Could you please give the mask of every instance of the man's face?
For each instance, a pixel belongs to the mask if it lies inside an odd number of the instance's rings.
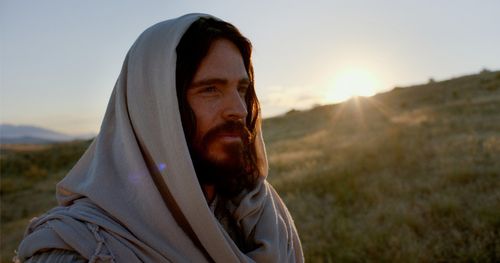
[[[196,132],[191,144],[194,151],[203,159],[220,166],[228,166],[241,165],[243,150],[248,143],[249,137],[245,121],[247,114],[247,106],[245,102],[245,95],[248,89],[250,82],[240,51],[231,41],[221,39],[213,42],[206,57],[202,60],[190,86],[187,91],[187,101],[196,118]]]

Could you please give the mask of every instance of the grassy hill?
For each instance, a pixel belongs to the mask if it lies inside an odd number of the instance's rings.
[[[500,258],[500,72],[484,72],[480,74],[406,88],[400,88],[369,98],[352,99],[345,103],[320,107],[304,112],[292,112],[285,116],[269,119],[263,122],[271,169],[269,178],[284,198],[294,217],[302,239],[307,259],[312,262],[498,262]]]
[[[0,248],[1,262],[10,262],[19,243],[29,220],[56,205],[55,196],[55,184],[67,173],[89,145],[91,141],[76,141],[65,143],[46,145],[35,144],[31,145],[1,145],[0,152],[0,193],[1,203]]]
[[[340,104],[323,106],[306,111],[292,111],[286,115],[265,120],[263,124],[270,165],[270,179],[286,202],[293,216],[302,239],[307,262],[497,262],[500,258],[500,71],[468,76],[406,88],[400,88],[368,98],[357,98]],[[29,219],[54,206],[54,185],[71,167],[90,142],[75,142],[52,146],[19,146],[1,149],[1,258],[3,263],[9,261]]]

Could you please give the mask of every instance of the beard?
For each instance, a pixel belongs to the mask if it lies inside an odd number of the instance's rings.
[[[217,194],[224,198],[231,198],[235,197],[244,190],[249,190],[255,187],[258,177],[258,171],[255,159],[254,138],[242,122],[232,121],[228,121],[209,130],[201,139],[192,143],[189,148],[196,173],[200,185],[213,185]],[[211,145],[215,144],[220,137],[224,133],[238,134],[242,142],[237,142],[225,143],[220,146],[226,158],[209,154]]]

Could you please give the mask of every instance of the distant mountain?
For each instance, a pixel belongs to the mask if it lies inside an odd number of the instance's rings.
[[[26,125],[20,125],[0,124],[0,143],[4,144],[23,143],[41,144],[45,143],[62,142],[74,140],[79,137],[72,136],[58,132],[43,128],[34,126]]]

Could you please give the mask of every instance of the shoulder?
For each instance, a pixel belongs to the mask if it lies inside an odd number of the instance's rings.
[[[53,249],[46,251],[37,253],[32,256],[25,261],[27,263],[43,263],[47,262],[56,263],[64,263],[68,262],[79,263],[84,263],[88,261],[75,251],[59,249]]]
[[[272,197],[274,205],[279,213],[279,216],[282,220],[285,225],[285,230],[287,234],[287,246],[289,259],[294,258],[294,262],[304,262],[304,257],[300,240],[294,221],[288,209],[285,204],[276,191],[270,184],[266,182],[266,186]]]

